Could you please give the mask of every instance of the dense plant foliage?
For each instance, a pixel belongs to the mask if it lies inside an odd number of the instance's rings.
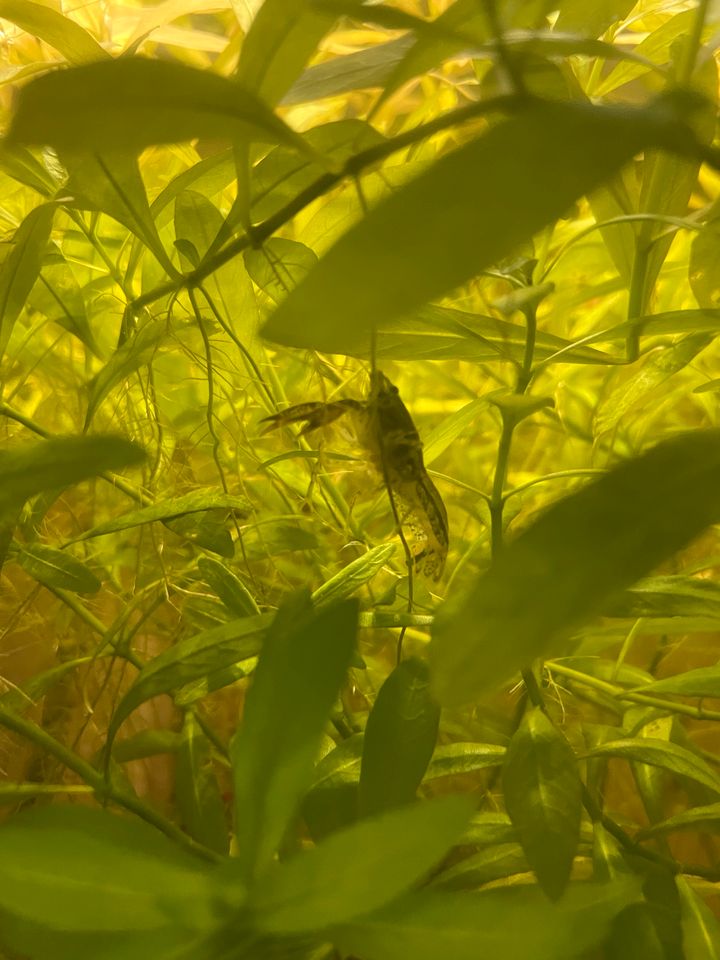
[[[720,324],[717,4],[644,0],[174,0],[73,6],[57,0],[1,0],[5,137],[0,143],[1,251],[0,652],[0,946],[8,960],[223,960],[272,957],[443,960],[474,958],[709,960],[720,957],[718,830],[720,826],[720,590],[717,332]]]

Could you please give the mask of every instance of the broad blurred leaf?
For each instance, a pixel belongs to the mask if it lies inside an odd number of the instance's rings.
[[[435,746],[438,732],[440,709],[429,695],[429,671],[425,662],[416,658],[408,658],[399,664],[381,686],[367,720],[359,785],[360,815],[372,815],[413,801],[423,778]]]
[[[0,865],[0,910],[57,931],[92,931],[110,933],[134,930],[151,931],[180,921],[189,929],[210,923],[211,912],[207,889],[208,865],[192,857],[140,820],[114,816],[100,810],[70,805],[37,808],[18,815],[0,827],[3,856]]]
[[[526,715],[510,742],[503,767],[502,780],[506,807],[531,867],[545,893],[553,900],[557,900],[563,893],[568,883],[578,844],[582,804],[581,782],[578,774],[576,757],[570,745],[540,708],[532,708]]]
[[[617,740],[604,743],[589,751],[588,756],[611,756],[663,768],[669,772],[689,779],[701,784],[715,793],[720,795],[720,777],[704,760],[687,750],[669,741],[643,737],[629,739]]]
[[[300,594],[280,609],[265,640],[262,653],[246,701],[242,724],[231,744],[235,798],[235,829],[238,849],[237,870],[246,881],[266,872],[306,789],[312,780],[313,761],[323,730],[348,668],[355,645],[357,625],[357,603],[351,600],[311,613],[309,596]]]
[[[48,203],[36,207],[27,215],[14,234],[11,251],[0,267],[0,358],[5,350],[14,325],[40,272],[42,261],[48,242],[56,208],[54,204]]]
[[[426,801],[363,820],[345,830],[335,833],[313,849],[275,867],[260,884],[253,896],[257,925],[268,932],[288,934],[323,929],[377,909],[404,892],[425,875],[460,837],[472,809],[472,801],[469,797],[453,796]]]
[[[436,694],[444,704],[468,702],[540,656],[558,655],[571,631],[600,612],[608,599],[646,574],[720,518],[720,431],[696,431],[667,440],[635,459],[620,464],[598,480],[551,506],[535,523],[510,543],[465,599],[456,599],[437,616],[431,650]]]
[[[72,64],[82,64],[111,58],[110,54],[80,25],[45,3],[39,3],[32,0],[0,0],[0,16],[14,23],[32,36],[39,38],[53,47]]]
[[[151,522],[166,521],[192,514],[212,510],[234,511],[243,516],[247,516],[250,506],[247,500],[243,497],[223,493],[217,490],[204,490],[200,489],[182,496],[160,501],[149,506],[134,510],[98,525],[85,532],[77,539],[82,540],[109,534]]]
[[[579,103],[538,102],[445,157],[374,208],[332,247],[319,264],[276,310],[263,329],[267,338],[287,345],[336,352],[337,328],[351,332],[356,348],[368,344],[373,326],[381,327],[388,319],[403,315],[469,280],[565,211],[571,203],[604,181],[643,147],[664,145],[689,151],[692,137],[679,121],[668,120],[666,105],[639,110],[597,107]]]
[[[578,960],[600,945],[614,917],[638,896],[639,882],[633,878],[624,878],[609,884],[581,883],[571,885],[558,903],[549,903],[538,887],[521,886],[478,893],[446,893],[431,891],[414,893],[365,918],[339,928],[333,935],[342,950],[375,960],[436,960],[476,960],[480,957],[501,957],[505,960]]]
[[[720,617],[720,584],[708,579],[678,575],[649,578],[640,582],[621,596],[613,599],[606,609],[605,614],[615,616],[689,616]]]
[[[81,561],[66,552],[37,543],[24,545],[17,557],[19,564],[37,581],[53,588],[64,589],[80,593],[95,593],[100,589],[101,583],[92,571]]]
[[[261,647],[264,634],[273,619],[271,614],[262,614],[251,618],[245,617],[202,632],[180,641],[163,653],[149,661],[141,670],[135,682],[119,703],[108,728],[107,743],[109,749],[120,725],[138,706],[157,695],[171,692],[214,671],[257,655]]]
[[[10,142],[45,144],[72,150],[137,152],[153,144],[180,142],[200,137],[293,144],[301,151],[307,150],[305,141],[288,127],[258,98],[231,81],[207,70],[200,70],[169,61],[126,57],[49,73],[33,80],[21,89],[8,135]]]
[[[9,450],[0,451],[0,514],[43,491],[69,486],[108,470],[119,470],[127,466],[137,465],[145,459],[145,452],[137,445],[121,437],[96,435],[91,437],[66,437],[22,445]]]

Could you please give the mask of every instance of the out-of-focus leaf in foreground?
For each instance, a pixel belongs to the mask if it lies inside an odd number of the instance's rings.
[[[357,346],[368,344],[373,326],[403,315],[452,290],[503,257],[544,226],[563,214],[575,200],[600,185],[636,153],[649,146],[662,146],[684,152],[692,151],[693,136],[666,102],[641,109],[598,107],[578,103],[538,101],[446,156],[371,211],[364,219],[348,231],[277,309],[263,328],[267,339],[292,346],[339,353],[338,338],[346,345],[348,329],[355,331]]]
[[[447,606],[437,619],[431,648],[434,692],[442,704],[466,703],[507,678],[539,656],[560,654],[571,630],[600,612],[605,602],[617,592],[628,587],[697,536],[704,528],[720,519],[720,431],[710,430],[681,434],[620,465],[595,482],[551,506],[539,520],[510,543],[468,596]]]

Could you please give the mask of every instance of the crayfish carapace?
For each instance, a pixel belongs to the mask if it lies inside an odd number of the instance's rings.
[[[264,433],[289,424],[304,422],[300,435],[306,434],[331,423],[343,415],[351,414],[359,442],[367,453],[371,462],[382,478],[392,499],[395,515],[414,559],[415,570],[437,581],[444,568],[449,542],[447,513],[442,499],[424,465],[422,443],[412,418],[397,389],[383,373],[375,371],[372,376],[370,392],[366,400],[345,399],[329,402],[309,402],[295,405],[262,421],[267,424]]]

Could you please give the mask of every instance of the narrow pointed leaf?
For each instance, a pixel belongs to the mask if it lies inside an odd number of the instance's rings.
[[[589,756],[613,756],[661,768],[701,784],[715,793],[720,795],[720,777],[704,760],[682,747],[669,741],[642,737],[629,739],[617,740],[602,744],[589,751]]]
[[[676,831],[689,830],[714,833],[720,832],[720,802],[695,807],[677,814],[642,830],[640,835],[644,837]]]
[[[545,893],[553,900],[560,898],[568,883],[578,844],[582,803],[581,786],[574,752],[565,738],[538,707],[528,712],[510,742],[504,764],[502,778],[506,807],[531,867]]]
[[[443,704],[468,702],[538,657],[561,654],[568,635],[585,621],[600,613],[606,601],[648,573],[720,518],[720,431],[708,430],[683,434],[661,443],[639,457],[619,465],[605,475],[550,507],[539,519],[508,546],[468,596],[438,614],[431,649],[435,693]]]
[[[429,695],[429,672],[425,662],[416,658],[410,658],[401,662],[383,683],[368,717],[365,731],[359,794],[361,815],[370,815],[412,802],[422,780],[435,747],[439,724],[439,708]]]
[[[242,724],[231,745],[234,783],[238,868],[247,880],[267,870],[305,791],[312,781],[313,763],[330,710],[338,694],[354,650],[357,625],[357,602],[350,600],[312,613],[308,596],[301,595],[280,610],[267,637],[246,701]]]
[[[250,508],[248,501],[243,497],[222,493],[215,490],[197,490],[182,496],[161,501],[146,507],[131,511],[116,518],[98,525],[85,532],[78,539],[87,539],[120,531],[147,523],[159,521],[163,522],[210,510],[236,511],[240,516],[246,516]]]
[[[189,712],[185,717],[181,743],[175,752],[175,794],[182,825],[192,838],[208,848],[225,855],[228,850],[228,828],[226,823],[224,806],[210,756],[210,744],[193,715]]]
[[[345,830],[335,833],[313,849],[276,867],[259,887],[254,898],[259,928],[275,933],[290,934],[322,929],[376,909],[403,893],[426,874],[462,835],[473,805],[468,797],[455,796],[434,799],[363,820]]]
[[[677,885],[680,896],[683,939],[684,960],[720,960],[720,922],[710,909],[684,878],[678,875]]]
[[[101,583],[92,571],[81,561],[66,552],[40,544],[29,544],[24,546],[18,556],[18,562],[37,581],[51,587],[69,590],[80,593],[95,593],[100,589]]]
[[[36,207],[28,214],[15,232],[11,251],[0,267],[0,357],[4,351],[15,323],[39,274],[43,256],[48,242],[56,208],[54,204],[48,203]]]
[[[674,676],[651,682],[635,689],[639,691],[655,694],[673,694],[682,696],[703,698],[705,697],[720,698],[720,666],[716,665],[687,671]]]
[[[314,591],[311,598],[314,606],[320,606],[343,599],[352,595],[362,586],[373,578],[388,562],[395,552],[395,544],[381,544],[372,548],[360,557],[350,563]]]

